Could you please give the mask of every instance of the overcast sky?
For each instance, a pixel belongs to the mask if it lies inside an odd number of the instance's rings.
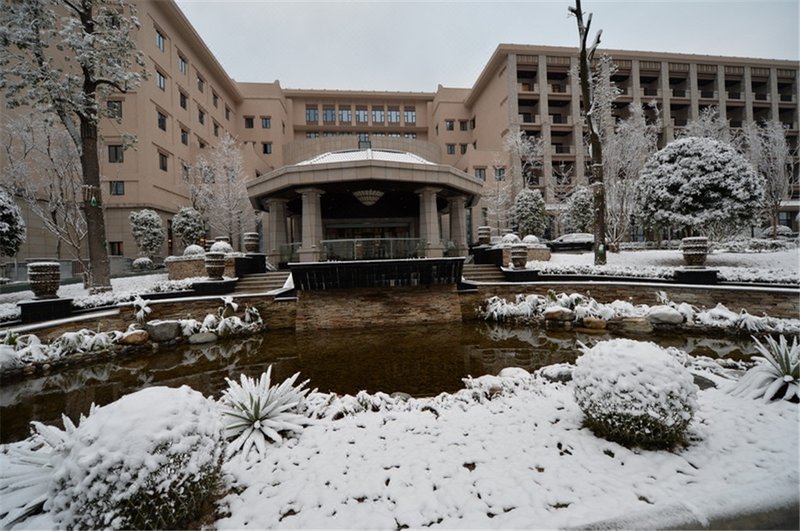
[[[434,92],[437,85],[470,88],[499,43],[575,46],[578,40],[575,19],[567,16],[568,1],[485,2],[455,1],[278,2],[269,0],[237,1],[177,0],[180,7],[231,77],[239,81],[270,82],[278,79],[284,88],[305,88]],[[603,30],[601,48],[704,54],[798,60],[800,4],[797,0],[727,0],[617,1],[583,0],[583,10],[594,14],[593,28]]]

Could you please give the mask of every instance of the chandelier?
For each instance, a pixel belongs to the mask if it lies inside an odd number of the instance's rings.
[[[372,189],[367,189],[365,190],[359,190],[352,193],[360,202],[366,206],[372,206],[385,194],[381,191]]]

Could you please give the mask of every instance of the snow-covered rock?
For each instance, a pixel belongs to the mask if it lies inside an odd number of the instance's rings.
[[[217,335],[211,332],[200,332],[190,335],[187,340],[191,344],[202,344],[214,342],[218,339]]]
[[[673,307],[664,305],[660,305],[651,307],[646,315],[649,321],[655,324],[681,324],[685,318],[682,313]]]
[[[151,339],[153,341],[158,343],[171,341],[181,336],[180,322],[176,320],[153,320],[145,323],[145,328]]]
[[[145,330],[132,330],[124,333],[119,340],[119,343],[125,345],[140,345],[146,343],[149,339],[149,333]]]

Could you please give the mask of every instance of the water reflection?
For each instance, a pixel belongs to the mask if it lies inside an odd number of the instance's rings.
[[[274,379],[281,380],[299,371],[302,379],[310,379],[309,386],[327,392],[356,394],[359,390],[392,392],[399,391],[415,396],[429,396],[461,389],[463,377],[495,374],[505,367],[522,367],[531,372],[546,365],[574,361],[580,342],[591,345],[610,336],[552,332],[526,327],[458,323],[454,324],[357,330],[328,330],[309,333],[271,332],[261,336],[203,345],[184,346],[113,360],[84,368],[78,368],[4,386],[0,391],[0,441],[7,442],[26,437],[31,419],[59,425],[62,412],[75,420],[94,403],[104,405],[140,388],[157,385],[174,387],[188,385],[207,395],[218,396],[226,385],[225,378],[238,378],[241,373],[257,377],[272,363]],[[720,339],[670,336],[652,338],[663,346],[675,346],[695,355],[743,357],[753,353],[750,343]]]

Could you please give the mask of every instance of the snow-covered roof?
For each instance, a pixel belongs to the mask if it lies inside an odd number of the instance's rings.
[[[382,149],[360,149],[356,150],[348,150],[329,152],[324,153],[307,160],[297,163],[298,166],[305,165],[350,162],[370,160],[392,162],[433,165],[433,163],[417,155],[406,152]]]

